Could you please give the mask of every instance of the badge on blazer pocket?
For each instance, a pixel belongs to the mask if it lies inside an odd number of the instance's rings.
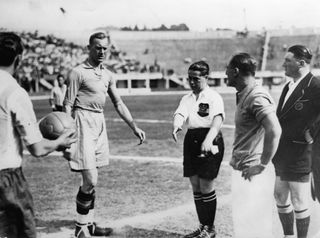
[[[298,101],[294,104],[294,107],[297,112],[298,111],[302,110],[304,108],[304,104],[310,101],[308,99],[302,100],[302,99]]]
[[[299,111],[303,109],[303,103],[299,102],[297,102],[294,107],[295,109],[295,110]]]
[[[209,115],[209,104],[205,103],[201,103],[199,104],[199,108],[198,112],[197,112],[199,116],[204,117]]]

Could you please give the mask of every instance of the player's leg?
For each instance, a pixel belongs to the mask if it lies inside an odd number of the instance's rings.
[[[273,167],[270,163],[261,174],[255,176],[249,181],[243,179],[241,171],[234,170],[232,173],[232,213],[234,232],[234,238],[268,238],[273,237],[272,232],[272,225],[273,195],[274,181],[275,179]]]
[[[289,182],[287,181],[283,181],[280,176],[276,176],[276,178],[274,190],[274,195],[276,202],[278,213],[283,229],[284,234],[286,237],[293,236],[294,234],[294,213],[293,208],[291,204],[289,195],[290,191],[289,186]]]
[[[109,164],[109,150],[107,133],[104,115],[103,113],[93,113],[92,118],[94,118],[94,122],[96,126],[95,133],[94,132],[95,152],[95,167],[100,167],[105,166]],[[109,236],[112,232],[114,230],[108,227],[103,227],[99,226],[92,220],[89,224],[88,228],[91,235],[96,236]],[[94,207],[93,205],[92,212],[93,212]],[[90,187],[90,182],[89,185]]]
[[[194,201],[199,222],[199,227],[184,237],[186,238],[190,238],[195,237],[199,235],[203,228],[204,216],[203,204],[202,200],[202,196],[200,188],[200,181],[198,176],[196,175],[192,175],[194,176],[189,177],[193,192]]]
[[[289,183],[291,194],[291,199],[295,212],[296,221],[297,233],[297,237],[300,238],[305,238],[307,237],[310,221],[309,199],[311,195],[310,194],[310,185],[309,180],[310,182],[308,175],[305,175],[305,180],[300,180],[303,182],[299,182],[295,181],[295,182],[290,181]]]
[[[196,159],[197,163],[197,173],[200,179],[200,188],[202,196],[202,201],[204,221],[202,222],[204,226],[203,230],[199,237],[215,237],[216,233],[214,225],[215,218],[217,206],[217,202],[216,193],[214,187],[214,180],[218,175],[221,163],[224,153],[224,143],[223,138],[221,132],[220,132],[214,141],[213,144],[218,146],[219,152],[216,154],[208,153],[202,158],[199,157]],[[199,141],[203,141],[207,132],[206,130],[199,130]]]
[[[82,184],[79,189],[76,199],[77,216],[76,225],[76,232],[75,230],[76,237],[91,237],[88,228],[89,224],[93,223],[94,215],[95,190],[95,185],[96,187],[98,177],[98,173],[97,169],[92,169],[88,170],[81,170],[82,180]]]
[[[77,215],[76,237],[92,237],[89,235],[101,235],[106,236],[110,234],[112,230],[108,227],[107,229],[99,227],[93,222],[94,218],[95,194],[95,188],[98,179],[97,160],[97,149],[100,136],[104,134],[103,131],[105,129],[103,113],[95,113],[83,110],[75,110],[75,116],[78,129],[78,141],[77,141],[74,155],[70,161],[70,166],[73,170],[80,171],[82,176],[82,184],[77,195],[77,209],[78,217]],[[102,153],[98,153],[98,156],[107,156]],[[83,234],[86,236],[79,236],[79,234]]]
[[[195,230],[184,236],[186,238],[193,238],[198,236],[202,230],[203,228],[202,221],[203,223],[203,210],[202,195],[200,189],[200,184],[198,175],[196,175],[196,165],[194,162],[196,155],[195,151],[199,150],[199,149],[195,147],[200,147],[194,143],[195,138],[194,137],[194,131],[192,130],[188,130],[184,139],[183,158],[183,173],[184,177],[188,177],[192,186],[194,200],[197,214],[198,215],[199,225]]]
[[[36,230],[35,223],[32,197],[30,192],[26,180],[20,167],[15,169],[8,169],[0,171],[0,237],[21,238],[36,238]]]
[[[95,194],[95,189],[98,179],[98,169],[91,169],[89,170],[84,170],[81,172],[83,180],[82,186],[80,187],[79,192],[77,196],[77,206],[78,218],[77,223],[83,226],[87,226],[90,235],[99,236],[107,236],[111,234],[112,230],[111,228],[106,228],[98,226],[94,221]]]
[[[203,217],[204,217],[203,220],[202,224],[204,225],[204,229],[202,233],[199,237],[212,238],[216,236],[216,234],[214,226],[215,217],[216,213],[217,203],[216,195],[214,187],[213,179],[208,179],[200,178],[200,188],[202,196]]]

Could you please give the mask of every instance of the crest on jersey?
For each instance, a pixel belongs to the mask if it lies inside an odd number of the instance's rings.
[[[199,116],[204,117],[209,115],[209,104],[205,103],[201,103],[199,104],[199,108],[198,112],[197,112]]]

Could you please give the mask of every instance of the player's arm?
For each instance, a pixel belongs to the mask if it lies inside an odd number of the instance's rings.
[[[222,97],[218,94],[216,94],[214,102],[211,106],[213,109],[213,114],[214,116],[209,130],[201,146],[201,149],[202,153],[206,154],[206,153],[210,152],[213,154],[215,154],[219,152],[218,147],[217,145],[213,145],[213,142],[219,132],[225,117],[224,107],[224,103]]]
[[[64,105],[64,109],[63,110],[70,115],[72,115],[72,111],[74,103],[80,87],[81,81],[81,77],[80,73],[74,70],[72,70],[69,74],[67,80],[67,88],[63,104]]]
[[[177,142],[177,133],[182,130],[182,127],[185,120],[183,115],[179,113],[178,113],[174,114],[173,124],[172,135],[172,136],[175,142]]]
[[[261,123],[265,131],[264,139],[263,150],[261,157],[261,163],[257,165],[251,167],[247,169],[243,170],[242,176],[246,179],[251,179],[251,177],[262,172],[273,157],[275,154],[278,147],[279,142],[281,134],[281,127],[275,112],[273,112],[265,116]]]
[[[43,139],[38,126],[33,108],[32,103],[26,92],[21,90],[19,92],[18,90],[9,98],[9,107],[13,116],[13,120],[14,126],[27,148],[31,154],[37,157],[46,155],[57,149],[61,149],[66,148],[77,140],[73,137],[75,131],[71,130],[67,131],[56,140],[49,140]]]
[[[50,107],[53,109],[55,109],[54,99],[54,95],[53,88],[50,93],[49,102]]]
[[[73,130],[68,130],[63,134],[55,140],[48,140],[43,138],[41,141],[31,144],[26,146],[28,150],[33,156],[38,157],[45,156],[54,151],[59,149],[63,149],[68,148],[70,147],[72,143],[76,142],[77,138],[74,138],[75,131]]]
[[[179,105],[175,112],[173,117],[173,121],[172,136],[175,142],[177,142],[177,133],[182,130],[182,127],[185,121],[187,120],[188,116],[187,102],[186,101],[184,96],[180,101]]]
[[[115,109],[119,115],[128,125],[133,131],[136,136],[140,139],[140,144],[142,144],[145,140],[145,132],[138,127],[134,121],[132,116],[129,110],[122,100],[116,89],[115,84],[113,84],[109,86],[108,93],[115,108]]]
[[[218,133],[221,127],[223,122],[223,118],[222,114],[219,114],[214,117],[212,124],[206,136],[206,137],[201,146],[201,151],[204,153],[213,152],[211,153],[215,154],[219,152],[217,146],[213,146],[212,144]]]

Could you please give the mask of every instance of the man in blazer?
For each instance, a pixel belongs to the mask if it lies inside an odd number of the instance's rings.
[[[301,45],[294,45],[289,48],[285,56],[283,65],[286,76],[291,77],[293,80],[286,84],[280,97],[277,110],[277,114],[282,130],[282,134],[277,151],[273,159],[275,167],[276,173],[275,192],[274,193],[280,219],[283,229],[285,237],[290,237],[294,235],[294,218],[296,219],[297,235],[298,238],[303,238],[307,237],[310,220],[309,206],[310,188],[311,156],[313,139],[311,128],[317,118],[320,114],[320,80],[310,73],[310,64],[312,57],[310,50],[306,47]]]

